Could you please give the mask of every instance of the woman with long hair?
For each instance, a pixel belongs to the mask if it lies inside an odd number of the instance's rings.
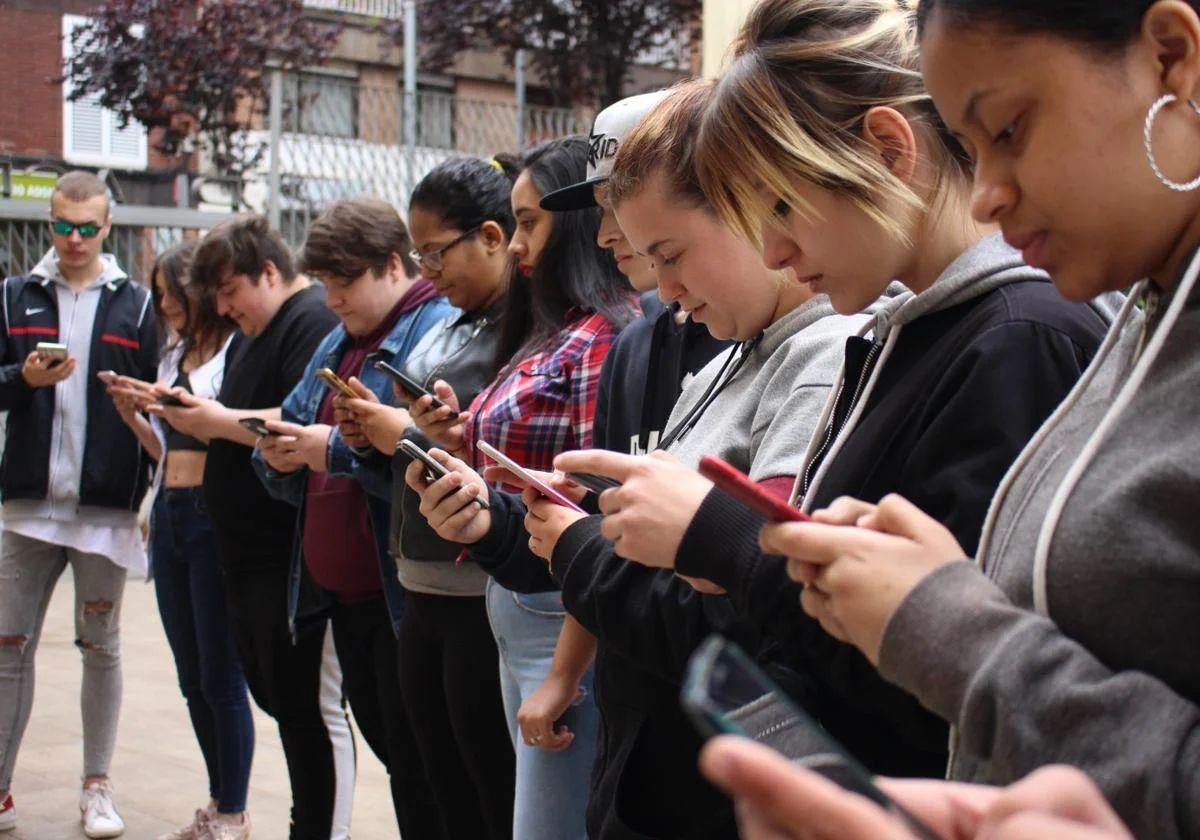
[[[209,776],[209,803],[196,811],[193,820],[162,840],[189,840],[196,838],[231,840],[250,836],[250,822],[245,806],[254,746],[254,731],[247,690],[226,617],[226,597],[202,489],[207,443],[177,431],[159,417],[146,418],[140,412],[170,388],[182,387],[200,397],[213,398],[219,391],[229,350],[240,336],[231,322],[218,315],[213,297],[189,282],[189,271],[194,242],[171,247],[158,258],[151,273],[153,302],[160,321],[168,330],[155,385],[119,376],[109,388],[123,417],[159,464],[152,490],[154,495],[150,527],[150,563],[160,615],[175,661],[178,677]]]
[[[433,410],[429,396],[416,401],[410,410],[420,429],[457,458],[432,450],[454,472],[430,484],[417,463],[408,469],[408,485],[423,495],[420,510],[442,537],[467,545],[470,556],[490,571],[487,557],[503,556],[521,538],[520,517],[508,515],[521,497],[486,487],[478,473],[494,463],[475,447],[485,441],[522,466],[547,471],[558,452],[590,444],[600,367],[616,333],[637,313],[635,299],[610,254],[597,247],[599,212],[594,209],[553,214],[539,207],[541,196],[583,180],[589,146],[580,137],[547,142],[525,154],[511,197],[517,227],[508,248],[516,271],[505,296],[497,358],[500,371],[460,416],[455,392],[439,380],[434,387],[444,406]],[[597,719],[587,664],[594,652],[594,640],[565,614],[556,584],[545,574],[488,583],[488,614],[500,651],[501,686],[517,759],[514,838],[583,838],[589,775],[595,750]],[[534,732],[519,724],[521,707],[540,690],[567,698],[558,725]]]

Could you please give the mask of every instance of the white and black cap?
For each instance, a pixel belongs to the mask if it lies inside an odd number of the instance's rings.
[[[605,181],[610,177],[619,146],[645,116],[667,96],[668,90],[659,90],[622,99],[599,112],[594,119],[589,139],[588,159],[585,180],[547,194],[540,200],[540,207],[545,210],[556,211],[578,210],[596,206],[592,185]]]

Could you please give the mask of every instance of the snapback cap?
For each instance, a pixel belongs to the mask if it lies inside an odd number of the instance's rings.
[[[547,194],[540,200],[540,208],[551,211],[564,211],[584,209],[596,206],[593,191],[593,185],[607,180],[611,174],[613,165],[619,146],[641,120],[646,115],[668,95],[667,89],[625,98],[605,108],[596,115],[591,129],[585,180]]]

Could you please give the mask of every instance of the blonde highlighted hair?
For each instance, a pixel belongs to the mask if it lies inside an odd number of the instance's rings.
[[[891,204],[923,209],[922,201],[910,187],[894,175],[862,138],[864,115],[874,107],[891,107],[908,119],[938,175],[935,194],[948,178],[963,182],[970,174],[969,160],[937,115],[920,76],[915,11],[895,0],[762,0],[752,11],[733,45],[731,65],[714,89],[696,142],[695,163],[699,182],[712,207],[725,223],[754,243],[759,243],[763,223],[782,225],[776,213],[777,199],[810,218],[816,214],[796,189],[800,182],[826,189],[848,199],[896,237],[904,238],[903,226],[885,209]]]

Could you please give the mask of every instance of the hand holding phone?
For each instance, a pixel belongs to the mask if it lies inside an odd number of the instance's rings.
[[[442,477],[450,475],[450,470],[431,456],[417,444],[408,439],[402,439],[397,446],[398,451],[402,452],[409,457],[420,462],[427,468],[424,476],[427,483],[431,483]],[[485,510],[489,509],[489,504],[483,499],[477,497],[471,500],[478,504],[480,508]]]
[[[257,417],[246,417],[241,418],[237,421],[239,425],[260,437],[275,436],[279,436],[279,433],[272,431],[265,426],[265,419]]]
[[[712,635],[690,657],[681,696],[682,707],[705,737],[732,734],[758,741],[849,791],[860,795],[899,817],[920,840],[942,840],[935,833],[893,800],[875,784],[871,773],[849,753],[807,712],[796,704],[735,644],[718,635]]]
[[[594,473],[568,472],[563,474],[573,482],[598,495],[609,489],[620,487],[621,483],[613,479]]]
[[[584,509],[557,490],[547,484],[485,441],[479,440],[476,444],[478,450],[495,461],[501,466],[508,470],[542,495],[563,506],[581,513],[587,513]]]
[[[322,382],[328,388],[342,395],[352,399],[359,399],[360,395],[355,391],[330,368],[321,368],[314,373]]]
[[[704,455],[701,460],[698,469],[701,474],[742,504],[773,522],[794,521],[806,522],[812,520],[808,515],[769,493],[739,470],[722,460],[710,455]]]
[[[441,408],[444,404],[434,393],[431,389],[427,388],[395,367],[383,361],[375,361],[374,365],[376,369],[388,376],[414,401],[424,396],[432,397],[431,409]]]

